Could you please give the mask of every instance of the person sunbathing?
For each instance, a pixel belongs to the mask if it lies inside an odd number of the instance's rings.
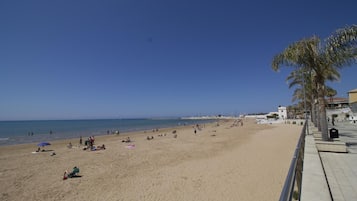
[[[97,146],[96,150],[103,150],[101,149],[105,150],[106,149],[104,144],[101,146]]]
[[[64,173],[63,180],[66,180],[67,178],[80,177],[78,174],[80,170],[79,169],[79,168],[75,166],[72,171],[71,173],[68,173],[67,169]]]
[[[78,176],[79,170],[80,172],[79,168],[75,166],[72,171],[72,172],[68,174],[69,179],[70,178]]]
[[[121,141],[127,143],[131,142],[130,137],[128,137],[124,140]]]

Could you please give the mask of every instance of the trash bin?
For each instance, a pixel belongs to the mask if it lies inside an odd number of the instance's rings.
[[[339,138],[338,130],[334,128],[330,129],[330,133],[329,131],[330,135],[330,138]]]

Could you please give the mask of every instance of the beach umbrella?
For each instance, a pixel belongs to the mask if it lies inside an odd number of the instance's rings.
[[[37,146],[42,147],[50,145],[52,145],[48,142],[42,142],[38,144],[37,145]]]

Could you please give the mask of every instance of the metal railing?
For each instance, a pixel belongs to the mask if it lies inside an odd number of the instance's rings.
[[[303,165],[304,150],[305,144],[305,138],[307,123],[307,121],[305,121],[299,140],[296,147],[286,179],[281,193],[279,201],[283,201],[300,200],[301,188],[302,175]]]

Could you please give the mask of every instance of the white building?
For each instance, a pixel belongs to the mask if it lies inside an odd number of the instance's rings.
[[[279,119],[283,120],[287,118],[287,111],[286,107],[280,106],[278,108],[278,113]]]

